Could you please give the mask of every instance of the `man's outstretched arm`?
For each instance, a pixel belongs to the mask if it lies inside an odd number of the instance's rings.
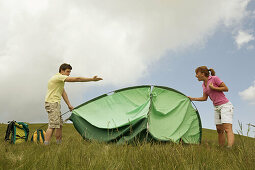
[[[82,82],[97,81],[101,80],[103,79],[96,76],[95,76],[92,78],[78,77],[67,77],[65,80],[65,82]]]

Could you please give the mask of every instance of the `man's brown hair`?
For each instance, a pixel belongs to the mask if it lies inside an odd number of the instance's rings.
[[[206,66],[201,66],[197,68],[196,69],[195,71],[197,75],[198,72],[205,73],[203,74],[207,77],[209,77],[210,74],[209,71],[211,72],[211,76],[215,76],[215,72],[214,69],[210,68],[209,70]]]
[[[59,67],[59,72],[60,74],[61,70],[66,71],[64,70],[68,69],[72,70],[72,68],[70,64],[64,63]]]

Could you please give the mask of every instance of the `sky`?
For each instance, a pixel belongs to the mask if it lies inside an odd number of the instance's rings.
[[[127,1],[111,0],[75,0],[71,1],[65,0],[26,0],[22,1],[16,0],[0,0],[0,72],[1,76],[0,85],[0,122],[5,123],[10,120],[24,121],[30,123],[47,122],[47,114],[44,108],[44,99],[46,94],[48,79],[58,71],[59,66],[63,63],[70,63],[73,68],[71,76],[91,77],[97,75],[105,80],[98,82],[76,83],[66,83],[65,88],[71,102],[74,107],[97,96],[125,87],[141,85],[160,85],[176,89],[188,96],[197,97],[202,97],[202,84],[196,79],[194,70],[198,67],[204,65],[214,69],[217,75],[228,87],[230,91],[225,94],[235,107],[233,127],[235,134],[240,128],[239,121],[247,132],[247,124],[255,124],[255,73],[254,69],[255,57],[255,0],[194,0],[190,1],[178,0],[142,0],[138,1],[132,0]],[[200,114],[203,128],[215,129],[212,101],[194,102]],[[62,101],[62,113],[66,112],[69,108]],[[255,128],[251,129],[250,136],[254,135]]]

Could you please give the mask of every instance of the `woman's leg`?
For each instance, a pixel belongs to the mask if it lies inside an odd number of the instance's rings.
[[[232,147],[232,146],[234,143],[234,136],[232,128],[232,124],[228,123],[224,123],[223,125],[224,127],[225,132],[226,130],[227,135],[228,147]]]
[[[225,145],[225,141],[224,126],[221,124],[217,125],[216,126],[217,131],[218,135],[218,138],[219,146],[224,146]]]

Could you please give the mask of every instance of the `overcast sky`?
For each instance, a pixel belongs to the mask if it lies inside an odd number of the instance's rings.
[[[189,96],[198,97],[202,95],[201,83],[196,80],[194,71],[196,67],[204,65],[215,69],[216,73],[225,83],[229,87],[229,91],[226,95],[235,107],[234,129],[239,129],[238,120],[245,125],[249,123],[255,124],[255,73],[254,69],[255,57],[255,4],[254,0],[196,0],[188,1],[180,0],[176,1],[158,0],[130,0],[126,1],[112,0],[43,0],[0,0],[0,70],[1,76],[0,121],[5,123],[9,120],[32,122],[47,122],[47,115],[44,109],[44,99],[47,89],[47,80],[57,72],[59,65],[64,62],[72,64],[73,68],[71,76],[79,76],[90,77],[97,75],[104,78],[102,82],[82,83],[66,83],[66,91],[74,107],[92,98],[116,89],[135,85],[150,84],[162,85],[174,88]],[[204,128],[215,129],[212,102],[195,102],[199,110]],[[66,112],[67,108],[62,102],[62,112]]]

